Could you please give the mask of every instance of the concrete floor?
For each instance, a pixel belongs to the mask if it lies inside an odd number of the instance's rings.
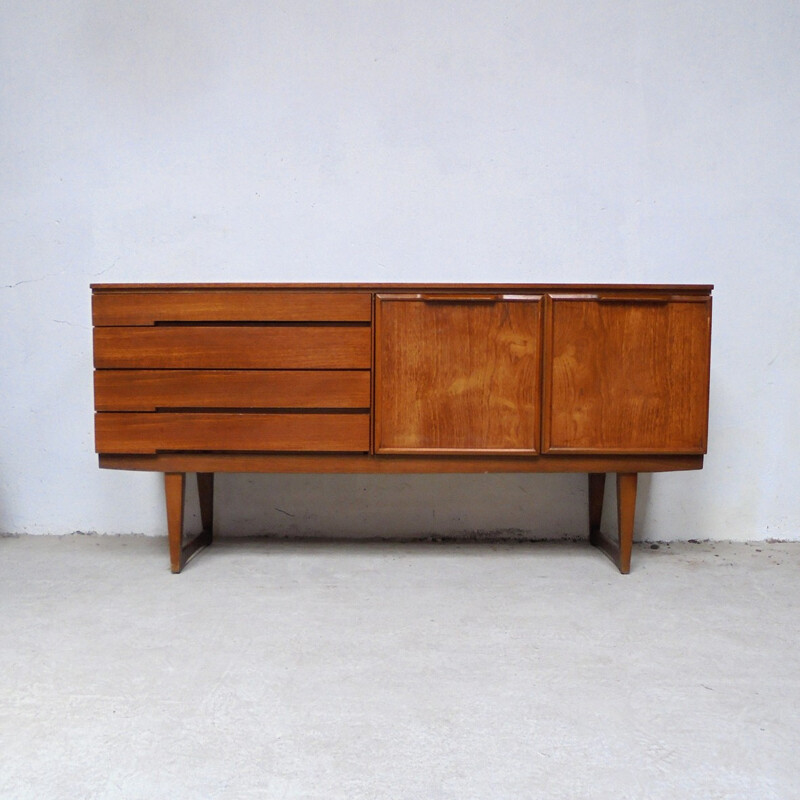
[[[631,576],[620,576],[602,555],[583,544],[395,543],[221,540],[175,577],[168,572],[166,540],[138,537],[69,536],[0,538],[0,799],[69,798],[215,799],[278,798],[459,798],[636,798],[769,800],[800,797],[800,544],[678,544],[635,547]]]

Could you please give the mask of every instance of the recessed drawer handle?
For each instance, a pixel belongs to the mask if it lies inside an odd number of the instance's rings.
[[[503,301],[503,295],[493,294],[423,294],[419,296],[423,302],[456,303],[493,303]]]
[[[659,297],[633,297],[629,298],[617,297],[601,297],[596,298],[598,302],[606,304],[668,304],[673,299],[669,296]]]

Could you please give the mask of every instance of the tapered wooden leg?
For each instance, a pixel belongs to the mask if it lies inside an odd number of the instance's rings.
[[[214,481],[214,473],[197,473],[197,480],[201,517],[203,532],[207,534],[210,540],[213,535],[213,503]]]
[[[619,539],[619,549],[618,566],[621,573],[628,574],[630,570],[631,555],[633,536],[638,477],[638,473],[617,473],[617,482],[618,531]]]
[[[638,476],[638,473],[616,473],[618,537],[615,542],[600,530],[604,481],[604,474],[589,474],[590,531],[590,543],[605,552],[616,565],[622,574],[629,574],[630,568]]]
[[[600,533],[604,498],[605,483],[606,477],[605,473],[591,473],[588,475],[589,495],[589,520],[590,542],[594,545],[594,541]]]
[[[169,545],[171,568],[172,573],[179,573],[183,566],[182,540],[183,535],[185,485],[185,473],[164,473]]]
[[[186,473],[165,473],[165,487],[171,571],[176,574],[180,573],[190,557],[199,549],[210,544],[212,539],[213,495],[213,474],[203,473],[198,475],[198,487],[200,496],[201,516],[203,523],[203,531],[184,545],[183,540]]]

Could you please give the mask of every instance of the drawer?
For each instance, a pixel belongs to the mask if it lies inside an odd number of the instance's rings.
[[[101,326],[151,325],[160,322],[368,322],[371,318],[371,295],[367,292],[302,291],[241,289],[200,290],[122,291],[96,291],[92,298],[93,325]]]
[[[367,326],[280,325],[276,326],[171,326],[165,325],[148,327],[102,327],[94,329],[94,364],[96,368],[207,369],[369,369],[371,361],[371,328]]]
[[[211,412],[164,413],[109,412],[95,414],[95,438],[97,453],[143,454],[161,451],[253,452],[367,452],[369,448],[369,415],[365,413],[239,413]]]
[[[274,409],[307,408],[325,409],[332,408],[368,409],[370,405],[370,372],[365,370],[277,370],[273,371],[227,370],[97,370],[94,377],[96,411],[154,411],[160,408],[231,408]]]

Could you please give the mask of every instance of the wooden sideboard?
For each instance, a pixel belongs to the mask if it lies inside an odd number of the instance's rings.
[[[604,550],[624,573],[629,572],[638,473],[702,468],[707,439],[712,287],[695,285],[105,284],[93,285],[95,435],[100,467],[164,472],[171,569],[179,573],[193,552],[212,541],[214,472],[353,473],[588,472],[590,542]],[[183,540],[185,473],[197,473],[203,532],[189,542]],[[616,473],[618,532],[611,538],[600,531],[606,473]]]

